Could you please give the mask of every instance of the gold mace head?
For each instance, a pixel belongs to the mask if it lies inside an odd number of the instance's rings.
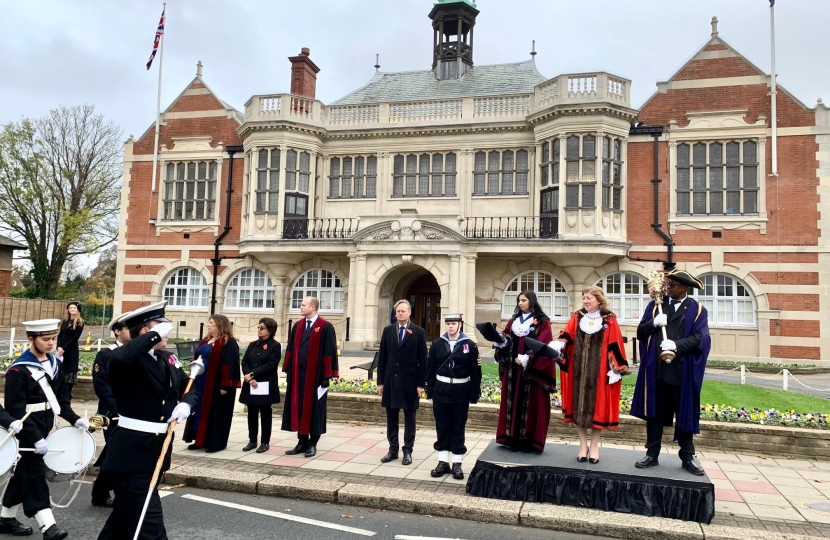
[[[89,422],[90,426],[88,431],[91,433],[101,429],[107,428],[110,423],[109,417],[102,415],[94,415],[89,418]]]
[[[647,275],[647,285],[650,297],[656,301],[661,302],[666,293],[666,288],[663,271],[658,270],[654,270]]]

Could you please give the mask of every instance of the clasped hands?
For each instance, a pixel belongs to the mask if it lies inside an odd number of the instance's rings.
[[[258,383],[254,378],[253,372],[244,376],[244,380],[250,384],[251,388],[255,389],[258,388]]]

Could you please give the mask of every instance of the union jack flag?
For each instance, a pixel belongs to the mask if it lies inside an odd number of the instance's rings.
[[[152,63],[158,51],[162,35],[164,34],[165,14],[165,9],[164,7],[162,12],[155,37],[152,51],[149,60],[146,65],[148,71],[151,67]]]

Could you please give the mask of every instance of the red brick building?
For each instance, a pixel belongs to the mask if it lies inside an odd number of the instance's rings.
[[[520,289],[533,288],[557,328],[579,304],[582,287],[599,283],[605,288],[627,335],[632,335],[648,297],[642,279],[668,257],[665,234],[673,241],[672,262],[703,278],[708,288],[697,294],[709,309],[716,358],[830,359],[830,111],[822,103],[810,108],[778,85],[778,175],[772,176],[770,77],[722,40],[714,22],[711,39],[637,110],[630,106],[630,80],[606,73],[541,76],[532,60],[492,66],[472,64],[474,2],[438,3],[431,14],[435,39],[432,70],[376,74],[365,86],[327,106],[314,98],[318,69],[306,49],[291,58],[291,93],[252,96],[241,113],[226,104],[207,87],[201,72],[162,115],[157,186],[152,185],[154,127],[126,143],[115,311],[166,298],[182,333],[194,336],[214,306],[233,320],[238,334],[253,337],[259,316],[273,316],[283,325],[299,318],[298,303],[306,293],[320,297],[323,316],[332,321],[348,348],[375,344],[394,300],[407,297],[414,305],[414,321],[437,333],[442,311],[463,311],[466,321],[507,319]]]

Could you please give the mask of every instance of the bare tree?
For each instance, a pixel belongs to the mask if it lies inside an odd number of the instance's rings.
[[[5,125],[0,133],[0,228],[23,241],[28,247],[36,296],[51,297],[58,286],[64,265],[78,255],[94,253],[115,241],[117,236],[122,150],[120,128],[95,111],[91,104],[71,107],[60,106],[44,117],[33,121],[27,119]]]

